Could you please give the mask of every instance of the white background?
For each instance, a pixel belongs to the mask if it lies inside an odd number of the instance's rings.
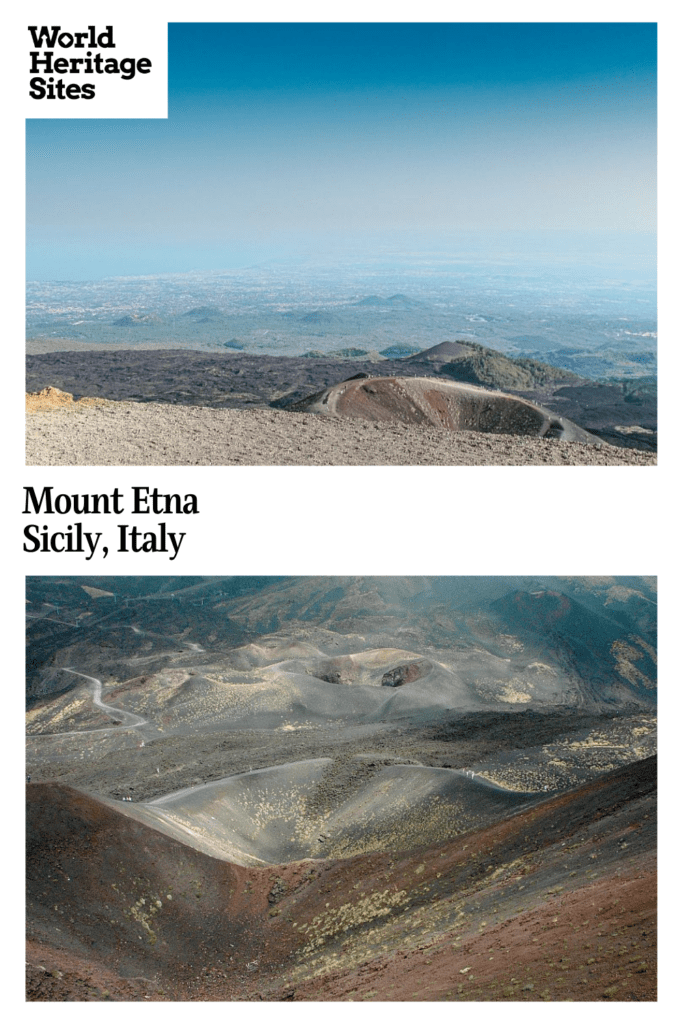
[[[6,712],[5,779],[11,783],[7,827],[15,848],[3,880],[15,894],[6,922],[5,992],[12,1016],[41,1013],[41,1005],[24,1006],[22,871],[23,772],[24,584],[25,575],[150,574],[516,574],[659,575],[660,587],[661,741],[661,877],[663,889],[660,960],[660,1004],[632,1007],[583,1005],[580,1014],[651,1016],[674,1008],[679,930],[673,933],[679,888],[673,877],[678,835],[678,802],[673,793],[681,689],[680,428],[681,333],[676,302],[680,294],[680,20],[672,5],[656,3],[500,4],[374,4],[253,4],[241,14],[229,4],[171,2],[154,8],[123,1],[114,7],[54,2],[26,6],[5,21],[3,74],[6,224],[3,252],[5,386],[2,411],[4,451],[2,621],[5,627]],[[140,39],[172,21],[297,20],[660,21],[660,349],[660,454],[658,467],[392,468],[25,468],[23,447],[24,307],[23,241],[24,135],[27,24],[116,25],[125,17],[140,21]],[[178,517],[168,528],[188,532],[179,557],[171,563],[165,555],[115,555],[87,562],[80,556],[23,554],[22,530],[35,517],[22,515],[24,485],[51,486],[64,493],[128,490],[134,483],[199,496],[200,516]],[[227,1010],[232,1015],[320,1015],[320,1006],[251,1005]],[[466,1008],[430,1007],[429,1013],[451,1019],[456,1012],[509,1018],[522,1007],[484,1005]],[[225,1016],[226,1007],[209,1004],[184,1008],[185,1012]],[[386,1012],[401,1017],[415,1009],[397,1003]],[[354,1005],[353,1014],[377,1016],[378,1008]],[[577,1007],[553,1005],[552,1015],[576,1014]],[[147,56],[144,45],[130,45],[124,56]],[[539,1004],[524,1007],[525,1017],[549,1012]],[[49,1004],[50,1017],[79,1011]],[[115,535],[115,524],[105,528],[93,516],[91,528]],[[137,1016],[150,1010],[134,1003],[124,1010]],[[324,1007],[325,1015],[345,1012],[335,1004]],[[91,1003],[88,1013],[108,1012],[105,1007]]]
[[[98,6],[70,5],[68,17],[65,4],[27,6],[19,34],[24,50],[24,113],[27,118],[167,118],[167,21],[140,18],[116,5]],[[60,26],[60,35],[87,31],[89,25],[94,25],[96,39],[111,24],[114,47],[54,47],[53,59],[87,58],[88,51],[93,61],[99,53],[105,64],[108,57],[120,61],[125,58],[148,58],[152,65],[146,73],[137,73],[125,81],[120,74],[99,73],[50,73],[45,70],[46,45],[35,47],[27,25],[36,26],[39,34],[41,26]],[[95,86],[95,95],[90,99],[35,99],[30,96],[30,83],[35,76],[46,82],[63,80],[65,87],[71,84]],[[31,74],[31,53],[38,50],[41,62],[36,74]],[[70,13],[72,6],[80,8],[77,13]]]

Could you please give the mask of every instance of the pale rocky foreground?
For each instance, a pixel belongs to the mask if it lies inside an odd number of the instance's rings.
[[[450,431],[406,424],[377,423],[268,409],[236,410],[148,403],[118,402],[90,399],[76,402],[60,391],[39,402],[36,396],[27,396],[26,465],[354,465],[454,465],[471,466],[500,465],[656,465],[656,454],[605,445],[601,447],[552,439]]]

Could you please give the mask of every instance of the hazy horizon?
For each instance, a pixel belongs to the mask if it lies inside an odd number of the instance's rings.
[[[421,256],[431,246],[451,254],[485,251],[491,237],[514,252],[543,253],[544,248],[569,264],[591,258],[654,271],[656,152],[656,26],[652,24],[169,24],[169,120],[27,120],[27,277],[37,280],[77,280],[237,268],[257,263],[387,250],[402,259]]]

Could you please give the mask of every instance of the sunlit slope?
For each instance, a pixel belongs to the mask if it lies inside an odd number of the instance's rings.
[[[538,794],[514,793],[462,772],[425,766],[396,764],[384,767],[354,796],[329,815],[324,824],[325,846],[329,848],[329,856],[342,857],[378,850],[400,851],[414,848],[427,843],[435,843],[500,819],[531,801],[541,799]]]
[[[205,853],[239,864],[261,864],[297,860],[310,855],[319,832],[319,820],[306,814],[307,795],[320,777],[328,760],[323,758],[298,764],[278,766],[235,776],[204,785],[188,788],[145,804],[123,807],[125,813]]]
[[[467,649],[444,650],[385,647],[356,650],[360,638],[337,637],[336,654],[303,640],[291,643],[286,636],[276,635],[263,644],[247,644],[213,662],[206,658],[194,668],[192,655],[184,655],[163,667],[106,686],[102,692],[111,712],[109,718],[94,714],[87,687],[81,686],[29,711],[29,731],[34,735],[76,732],[85,743],[96,728],[113,727],[126,711],[143,719],[138,731],[142,740],[163,733],[194,731],[198,729],[292,729],[333,723],[365,725],[396,724],[420,726],[453,713],[498,708],[517,710],[529,705],[578,704],[582,698],[572,674],[525,651],[510,651],[506,657],[473,645]],[[119,670],[139,668],[128,660],[119,666]]]
[[[459,771],[404,764],[388,764],[370,754],[341,762],[323,758],[248,772],[203,785],[190,787],[143,804],[110,803],[126,814],[210,855],[241,864],[283,863],[307,858],[344,857],[380,849],[397,851],[444,839],[499,819],[531,801],[543,798],[540,794],[512,792]]]

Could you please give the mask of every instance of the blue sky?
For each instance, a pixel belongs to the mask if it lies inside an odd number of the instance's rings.
[[[530,231],[654,232],[655,228],[656,85],[656,27],[652,24],[198,24],[169,26],[169,120],[33,120],[27,122],[27,253],[29,278],[82,278],[231,267],[317,248],[420,236],[456,240],[459,232]]]

